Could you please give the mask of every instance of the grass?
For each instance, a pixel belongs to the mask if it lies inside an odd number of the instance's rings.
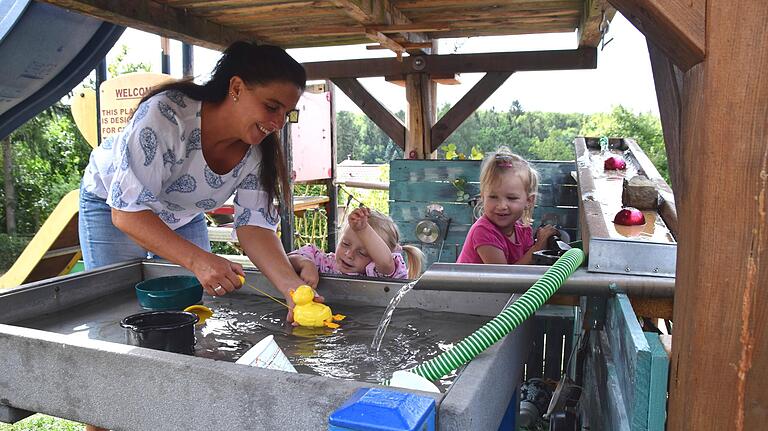
[[[84,425],[79,423],[40,414],[37,414],[11,425],[0,423],[0,431],[80,431],[84,430]]]

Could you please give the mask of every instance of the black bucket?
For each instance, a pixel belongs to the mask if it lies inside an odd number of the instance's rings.
[[[180,311],[151,311],[132,315],[124,318],[121,322],[121,326],[126,328],[127,344],[136,346],[190,355],[194,354],[195,337],[194,326],[199,320],[198,316],[192,313]]]

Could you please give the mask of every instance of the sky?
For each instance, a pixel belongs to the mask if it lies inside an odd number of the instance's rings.
[[[651,113],[658,116],[658,108],[645,37],[620,14],[616,13],[605,40],[610,41],[598,54],[598,68],[593,70],[534,72],[520,72],[513,74],[479,109],[507,110],[515,99],[519,100],[525,111],[580,113],[608,112],[615,106],[622,105],[637,113]],[[451,39],[440,39],[438,50],[440,54],[573,49],[577,47],[576,33],[557,33],[553,34]],[[161,53],[159,36],[128,28],[107,57],[108,62],[112,62],[121,45],[128,45],[128,61],[151,64],[153,72],[161,72]],[[288,52],[300,62],[324,61],[342,59],[385,57],[393,57],[394,53],[384,50],[368,50],[362,45],[352,46],[293,49]],[[386,107],[393,112],[405,109],[405,89],[380,78],[364,78],[359,81]],[[447,103],[454,104],[481,78],[482,74],[459,74],[460,85],[438,85],[437,96],[438,107]],[[194,72],[197,80],[205,82],[218,57],[218,52],[198,47],[194,47]],[[171,41],[171,75],[181,77],[181,42]],[[337,110],[361,112],[341,91],[337,91]]]

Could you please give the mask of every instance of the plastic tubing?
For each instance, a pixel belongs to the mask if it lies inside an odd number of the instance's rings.
[[[409,371],[419,375],[431,381],[436,381],[469,361],[508,334],[540,308],[546,301],[582,263],[584,259],[584,254],[582,250],[573,248],[567,251],[523,294],[514,302],[507,307],[497,316],[460,342],[451,349]]]

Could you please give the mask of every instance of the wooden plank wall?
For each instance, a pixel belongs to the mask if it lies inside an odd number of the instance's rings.
[[[454,263],[460,252],[469,229],[474,221],[473,206],[480,191],[479,178],[481,160],[394,160],[390,164],[389,212],[399,227],[402,242],[421,246],[427,257],[427,266],[437,261]],[[533,161],[540,175],[539,195],[534,213],[534,227],[542,221],[559,225],[570,234],[572,240],[579,239],[578,210],[578,199],[576,183],[570,173],[575,170],[574,162]],[[416,223],[425,218],[428,205],[434,203],[443,205],[445,216],[451,219],[445,243],[440,239],[432,245],[421,244],[415,234]],[[455,185],[455,180],[463,180],[465,185],[459,188]],[[461,197],[457,196],[461,188],[467,195]]]
[[[523,380],[534,378],[543,378],[558,381],[565,371],[575,342],[579,336],[575,332],[573,307],[553,305],[545,305],[533,317],[533,322],[530,352],[525,364]]]
[[[590,429],[621,430],[639,431],[644,430],[662,431],[665,427],[666,417],[666,406],[669,360],[657,334],[642,332],[628,298],[622,293],[608,301],[604,331],[593,330],[590,339],[590,349],[585,363],[584,388],[582,399],[583,416],[588,417]]]

